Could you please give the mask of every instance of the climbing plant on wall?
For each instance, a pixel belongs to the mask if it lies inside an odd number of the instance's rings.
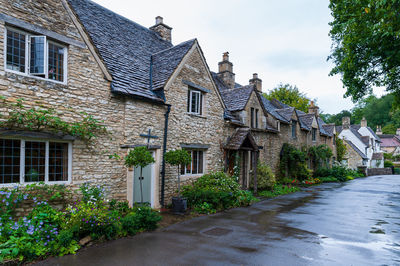
[[[61,119],[62,114],[56,111],[55,109],[36,104],[36,107],[30,107],[26,106],[23,99],[18,99],[15,101],[5,98],[7,97],[0,96],[0,103],[2,107],[5,107],[5,111],[0,114],[0,128],[3,128],[16,130],[43,131],[55,133],[60,133],[77,137],[87,143],[88,143],[99,135],[108,133],[102,122],[94,118],[90,115],[84,112],[80,112],[78,113],[71,110],[75,116],[79,117],[76,122],[68,122]]]
[[[307,154],[303,151],[287,143],[284,143],[281,150],[279,167],[280,173],[280,177],[284,177],[295,178],[301,180],[307,179],[311,173],[307,166]]]
[[[323,144],[321,145],[308,147],[308,155],[309,159],[313,161],[316,168],[323,166],[320,164],[326,163],[333,155],[332,151],[327,145]]]
[[[336,146],[337,156],[337,160],[338,162],[342,162],[347,151],[346,145],[345,145],[343,140],[339,138],[336,138]]]

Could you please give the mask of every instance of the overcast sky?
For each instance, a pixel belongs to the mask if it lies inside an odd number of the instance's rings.
[[[150,27],[155,24],[155,17],[159,15],[164,18],[164,23],[172,27],[172,40],[174,45],[193,38],[197,38],[204,53],[208,64],[212,71],[217,71],[218,62],[222,60],[222,52],[229,51],[230,59],[233,63],[237,82],[241,84],[247,84],[253,73],[257,73],[263,82],[263,91],[267,92],[275,87],[280,83],[288,83],[296,86],[310,98],[316,98],[320,109],[325,113],[336,113],[353,107],[351,100],[343,98],[344,91],[339,76],[329,77],[329,72],[333,64],[325,60],[330,53],[331,42],[328,35],[330,28],[328,24],[331,20],[328,0],[286,0],[282,1],[270,0],[204,0],[200,1],[168,0],[133,1],[129,0],[93,0],[96,2],[146,27]]]

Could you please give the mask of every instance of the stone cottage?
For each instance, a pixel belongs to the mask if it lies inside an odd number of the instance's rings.
[[[394,156],[396,156],[400,154],[400,128],[396,129],[396,134],[383,134],[380,126],[377,126],[377,130],[376,132],[377,136],[381,139],[381,143],[380,145],[381,149],[384,153],[388,153]]]
[[[66,121],[79,121],[82,111],[104,122],[109,134],[99,136],[90,148],[78,138],[57,135],[46,132],[18,131],[2,128],[0,138],[1,163],[0,181],[3,185],[26,184],[32,182],[29,173],[35,173],[36,181],[43,181],[50,184],[63,183],[75,186],[87,181],[105,185],[110,197],[136,201],[138,196],[138,173],[133,169],[126,170],[122,160],[116,160],[108,155],[116,155],[123,158],[131,148],[146,144],[152,152],[156,163],[145,169],[144,199],[157,208],[172,196],[176,188],[176,169],[165,165],[162,154],[166,150],[184,148],[192,154],[193,163],[183,169],[182,178],[184,183],[209,171],[222,169],[220,139],[215,137],[223,133],[225,107],[207,65],[198,41],[194,39],[177,45],[171,44],[172,29],[163,23],[162,17],[156,17],[156,24],[149,29],[116,14],[90,1],[84,0],[9,1],[0,0],[0,55],[0,94],[12,102],[21,97],[28,106],[41,106],[45,108],[53,108],[61,112],[60,118]],[[1,106],[1,112],[5,114],[10,111]]]
[[[289,143],[299,148],[327,144],[336,155],[335,139],[336,133],[335,126],[324,122],[319,115],[319,108],[311,103],[308,114],[287,105],[275,99],[269,101],[262,94],[262,81],[255,72],[247,85],[241,85],[235,82],[235,75],[233,71],[233,63],[229,61],[229,53],[225,52],[222,61],[218,63],[218,73],[213,73],[213,77],[226,107],[224,115],[227,122],[224,129],[225,167],[229,173],[233,173],[233,167],[235,163],[235,156],[239,153],[240,161],[240,182],[244,188],[249,187],[252,170],[256,167],[256,159],[266,163],[276,172],[278,168],[281,150],[284,143]],[[313,168],[316,167],[310,162],[308,167]]]
[[[342,126],[336,126],[336,130],[338,133],[338,137],[344,140],[347,150],[346,158],[344,163],[348,165],[351,168],[356,169],[360,166],[365,166],[369,168],[382,168],[384,164],[383,152],[380,147],[381,140],[367,124],[367,121],[364,117],[361,121],[360,125],[350,125],[350,117],[343,117],[342,122]]]
[[[298,147],[326,144],[334,150],[336,129],[333,125],[326,125],[319,116],[318,107],[311,104],[308,114],[275,100],[270,101],[262,96],[262,81],[255,73],[246,86],[235,82],[233,66],[228,53],[224,54],[217,73],[210,72],[198,41],[194,39],[176,45],[172,44],[172,28],[165,24],[162,17],[157,17],[154,27],[146,28],[88,0],[46,0],[40,1],[0,0],[0,93],[2,97],[0,109],[3,121],[12,110],[4,103],[14,103],[21,99],[27,108],[57,110],[58,119],[67,122],[81,122],[85,114],[102,122],[109,133],[98,135],[96,139],[88,144],[79,137],[48,130],[28,130],[24,124],[21,128],[0,128],[0,186],[10,186],[41,181],[50,184],[66,184],[75,188],[85,182],[104,185],[109,197],[127,200],[132,203],[139,200],[139,169],[126,169],[123,159],[130,149],[140,146],[148,147],[156,162],[144,169],[144,200],[157,209],[169,202],[177,187],[176,169],[165,164],[163,154],[170,149],[187,149],[192,156],[192,163],[181,170],[183,184],[187,183],[208,172],[225,169],[231,173],[235,157],[238,153],[241,165],[240,181],[243,187],[249,187],[250,179],[258,158],[276,170],[279,162],[279,154],[283,143],[290,143]]]

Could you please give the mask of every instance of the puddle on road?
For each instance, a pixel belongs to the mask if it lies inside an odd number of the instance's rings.
[[[385,231],[381,229],[373,227],[370,229],[373,229],[369,231],[369,233],[376,234],[385,234]]]

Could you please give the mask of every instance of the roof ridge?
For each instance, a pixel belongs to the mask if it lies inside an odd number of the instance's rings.
[[[164,49],[152,54],[151,56],[154,56],[166,51],[167,51],[180,46],[186,44],[197,40],[197,38],[193,38],[193,39],[188,40],[180,43],[171,47]]]
[[[126,21],[134,24],[147,31],[151,33],[164,42],[169,43],[169,42],[165,40],[158,34],[152,30],[132,20],[117,13],[108,8],[105,7],[91,0],[80,0],[82,1],[91,2],[89,3],[93,4],[102,9],[117,16]]]

